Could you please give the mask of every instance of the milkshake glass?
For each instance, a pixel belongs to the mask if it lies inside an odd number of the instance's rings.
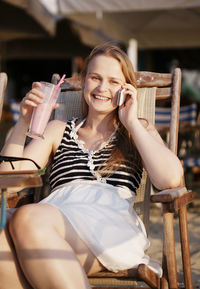
[[[58,96],[60,92],[60,87],[56,87],[54,84],[46,82],[40,82],[41,84],[41,89],[40,87],[41,92],[46,96],[43,98],[43,102],[33,109],[33,112],[29,128],[27,135],[32,138],[38,139],[39,138],[44,138],[43,134],[51,115],[54,106],[57,100]]]

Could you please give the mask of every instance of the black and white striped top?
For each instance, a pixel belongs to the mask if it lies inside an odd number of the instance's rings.
[[[75,127],[76,118],[67,122],[63,137],[54,157],[50,177],[50,185],[52,190],[74,180],[96,180],[100,182],[105,182],[114,186],[126,187],[136,194],[136,190],[139,186],[142,174],[142,168],[136,161],[132,155],[128,155],[127,159],[121,164],[119,168],[107,177],[101,177],[97,170],[98,170],[99,166],[104,167],[117,141],[117,137],[111,137],[108,142],[104,143],[104,146],[95,152],[86,150],[82,143],[78,139],[77,130]]]

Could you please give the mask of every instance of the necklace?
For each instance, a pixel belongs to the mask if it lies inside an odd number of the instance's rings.
[[[72,121],[72,129],[70,133],[70,137],[74,139],[74,140],[78,146],[83,152],[87,154],[88,162],[87,161],[87,166],[88,166],[90,171],[92,174],[97,180],[98,181],[105,183],[106,181],[106,177],[103,178],[99,173],[100,172],[95,171],[95,167],[93,157],[97,152],[104,148],[112,141],[117,137],[115,135],[118,128],[118,127],[116,124],[114,130],[110,136],[107,140],[103,142],[97,150],[89,150],[83,145],[85,144],[84,141],[78,139],[78,135],[77,133],[81,126],[85,123],[86,119],[86,118],[81,121],[76,127],[75,125],[75,121],[78,119],[73,118]]]

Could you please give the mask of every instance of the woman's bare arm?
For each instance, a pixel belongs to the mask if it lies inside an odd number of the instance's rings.
[[[126,90],[127,96],[125,104],[119,108],[119,117],[123,124],[130,133],[135,144],[142,159],[144,166],[147,171],[153,185],[159,189],[164,189],[176,187],[180,185],[182,181],[183,175],[183,169],[180,161],[174,153],[167,148],[154,126],[150,123],[147,127],[137,118],[137,91],[131,84],[126,84],[123,86]]]

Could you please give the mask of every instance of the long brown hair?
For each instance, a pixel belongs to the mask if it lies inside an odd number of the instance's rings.
[[[99,45],[94,48],[86,59],[84,65],[81,75],[82,81],[83,84],[86,77],[88,66],[91,60],[95,57],[99,55],[103,55],[112,57],[116,59],[119,63],[122,71],[124,75],[126,82],[132,85],[137,89],[135,75],[133,69],[133,67],[126,53],[121,49],[118,46],[112,45],[108,43],[104,43]],[[112,171],[112,169],[117,169],[124,160],[128,153],[133,153],[137,161],[141,161],[139,155],[134,145],[134,143],[129,133],[120,121],[118,115],[118,107],[116,110],[116,120],[118,124],[117,137],[117,141],[116,146],[113,150],[109,159],[107,163],[106,168],[101,170],[102,173],[106,171]],[[82,101],[82,107],[84,116],[86,116],[88,112],[88,106],[83,96]]]

